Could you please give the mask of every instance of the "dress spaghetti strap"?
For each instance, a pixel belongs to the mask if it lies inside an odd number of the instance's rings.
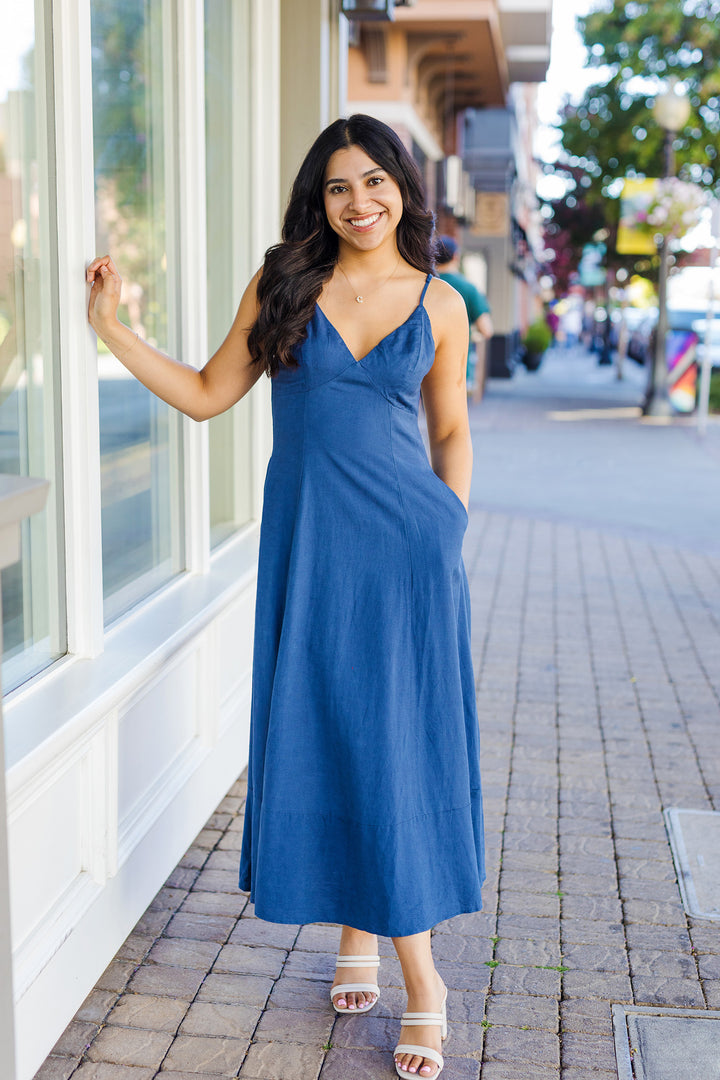
[[[420,298],[419,305],[420,306],[424,305],[424,300],[429,284],[433,277],[432,271],[427,276],[425,284]]]

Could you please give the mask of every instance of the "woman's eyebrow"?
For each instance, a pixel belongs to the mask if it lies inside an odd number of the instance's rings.
[[[381,167],[376,167],[367,171],[361,175],[361,180],[377,172],[386,171]],[[343,178],[332,178],[325,181],[325,186],[340,183],[347,183],[347,180]]]

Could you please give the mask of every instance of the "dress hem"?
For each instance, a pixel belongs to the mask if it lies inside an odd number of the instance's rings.
[[[441,910],[438,915],[427,925],[425,921],[419,926],[413,923],[389,929],[380,929],[376,926],[364,924],[364,920],[359,920],[350,912],[342,913],[338,912],[326,913],[315,911],[311,913],[302,912],[296,913],[283,913],[283,917],[278,917],[278,913],[270,913],[264,914],[255,907],[255,916],[263,921],[283,925],[296,925],[300,926],[315,924],[346,925],[362,931],[389,938],[410,936],[430,930],[439,924],[460,915],[481,913],[482,909],[482,899],[479,894],[475,900],[453,905],[447,909]],[[240,891],[250,893],[250,901],[254,903],[252,890],[240,889]]]

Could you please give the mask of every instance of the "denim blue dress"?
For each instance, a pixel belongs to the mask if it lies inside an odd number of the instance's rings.
[[[389,936],[415,935],[456,914],[480,910],[484,859],[478,728],[471,657],[468,585],[461,550],[468,517],[461,500],[431,469],[418,426],[420,384],[434,362],[434,342],[424,300],[430,275],[414,312],[365,356],[357,361],[318,305],[293,368],[282,368],[272,381],[273,448],[265,483],[257,589],[248,789],[239,888],[250,891],[258,917],[281,923],[329,922]]]

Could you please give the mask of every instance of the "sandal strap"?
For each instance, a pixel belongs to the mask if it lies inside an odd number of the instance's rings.
[[[431,1048],[412,1044],[401,1044],[397,1045],[394,1051],[395,1055],[408,1053],[427,1058],[433,1061],[442,1069],[444,1065],[444,1060],[441,1054]]]
[[[338,956],[336,963],[336,967],[362,967],[379,966],[380,960],[378,955],[369,956],[355,955]]]
[[[339,984],[331,988],[331,997],[334,998],[338,993],[355,992],[359,991],[366,992],[372,992],[379,996],[379,988],[376,984],[364,983],[353,983],[349,984]]]
[[[402,1022],[403,1026],[418,1026],[428,1024],[442,1024],[443,1020],[443,1013],[404,1013],[402,1016]]]

